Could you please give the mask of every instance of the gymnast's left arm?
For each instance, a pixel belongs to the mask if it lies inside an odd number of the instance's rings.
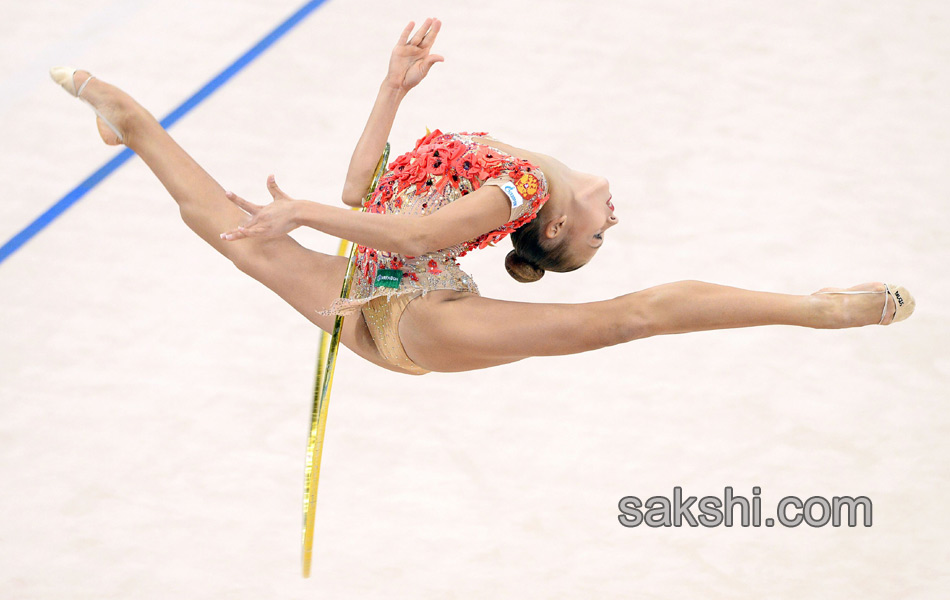
[[[443,57],[430,53],[442,23],[436,19],[427,19],[410,39],[414,23],[410,22],[403,31],[391,55],[388,73],[382,84],[367,123],[351,158],[341,199],[346,205],[359,207],[369,188],[376,166],[390,133],[399,106],[408,91],[420,83],[435,63],[443,61]]]

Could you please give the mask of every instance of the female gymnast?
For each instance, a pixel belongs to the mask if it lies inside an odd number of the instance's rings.
[[[184,222],[239,269],[267,286],[324,331],[331,330],[335,314],[346,314],[341,341],[355,353],[377,365],[401,373],[451,372],[485,368],[531,357],[578,353],[656,335],[777,324],[819,328],[841,328],[890,323],[908,318],[914,308],[913,298],[902,288],[872,282],[844,290],[828,288],[806,296],[751,291],[694,281],[670,283],[603,301],[578,304],[517,303],[481,297],[472,279],[457,266],[456,257],[511,235],[514,248],[505,259],[509,273],[520,282],[537,280],[546,270],[564,272],[586,265],[605,242],[605,232],[618,223],[606,178],[578,172],[551,157],[506,144],[482,133],[443,134],[437,130],[418,141],[415,149],[392,162],[360,212],[289,197],[268,177],[267,187],[274,201],[262,207],[227,192],[171,138],[154,117],[124,92],[84,72],[58,66],[51,71],[54,80],[94,109],[101,138],[108,144],[125,144],[143,159],[178,204]],[[402,98],[444,57],[430,53],[442,23],[429,18],[413,33],[414,22],[405,27],[391,55],[388,72],[351,159],[342,195],[344,204],[358,207],[364,199]],[[355,276],[348,299],[338,299],[348,260],[304,249],[287,234],[303,225],[358,243]]]

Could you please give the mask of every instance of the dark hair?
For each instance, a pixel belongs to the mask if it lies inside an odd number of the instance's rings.
[[[520,283],[535,282],[544,276],[545,271],[566,272],[575,270],[584,264],[575,264],[568,255],[568,245],[565,237],[555,242],[543,241],[544,221],[543,214],[539,213],[537,217],[510,234],[514,249],[506,255],[505,266],[510,276]]]

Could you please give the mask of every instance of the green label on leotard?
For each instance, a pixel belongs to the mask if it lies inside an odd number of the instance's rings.
[[[398,288],[402,280],[402,271],[393,269],[382,269],[377,272],[374,286],[381,287]]]

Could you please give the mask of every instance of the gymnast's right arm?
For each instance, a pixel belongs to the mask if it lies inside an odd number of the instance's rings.
[[[395,214],[383,214],[360,212],[289,197],[277,186],[274,176],[269,176],[267,186],[274,200],[269,205],[257,205],[228,192],[227,197],[251,216],[250,220],[243,225],[221,234],[222,239],[232,241],[251,237],[264,238],[280,237],[302,225],[372,248],[412,256],[416,256],[474,239],[503,225],[510,217],[510,208],[507,195],[497,186],[488,184],[424,217]]]
[[[378,160],[384,149],[392,127],[397,110],[404,96],[425,77],[432,65],[443,60],[440,55],[428,54],[442,25],[438,19],[427,19],[410,39],[409,37],[415,24],[411,21],[403,31],[391,55],[388,74],[382,84],[368,121],[352,155],[342,193],[342,201],[349,206],[359,206],[368,191]]]

